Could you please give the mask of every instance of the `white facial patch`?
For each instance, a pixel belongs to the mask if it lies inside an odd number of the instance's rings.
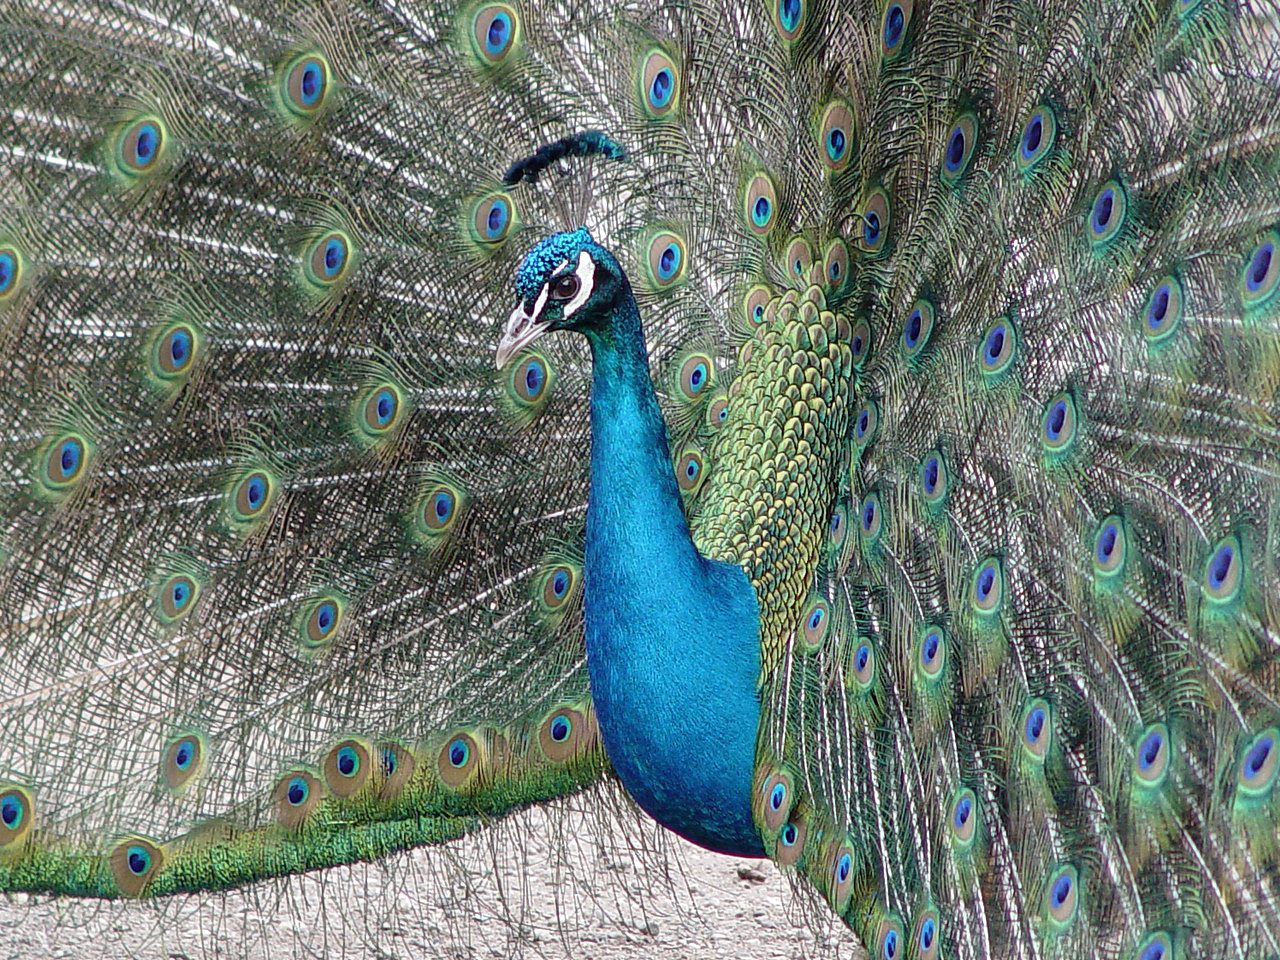
[[[540,291],[534,305],[533,309],[529,315],[529,319],[539,318],[549,296],[549,287],[545,285]]]
[[[567,319],[573,315],[591,296],[594,286],[594,280],[596,265],[586,251],[580,251],[578,264],[574,272],[579,280],[579,289],[573,298],[566,303],[563,312],[563,317]]]

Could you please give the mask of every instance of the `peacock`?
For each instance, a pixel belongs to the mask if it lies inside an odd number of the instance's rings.
[[[299,886],[352,865],[505,830],[517,845],[546,842],[528,825],[539,808],[602,806],[624,834],[645,819],[719,854],[772,859],[880,960],[1280,958],[1280,4],[1272,0],[476,0],[18,0],[0,8],[0,886],[68,922],[105,901],[196,902],[239,887],[277,891],[258,922],[286,913]]]

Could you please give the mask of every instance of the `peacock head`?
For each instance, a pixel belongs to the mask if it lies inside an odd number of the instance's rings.
[[[500,370],[515,354],[549,331],[566,329],[585,332],[607,328],[617,297],[626,290],[626,280],[619,264],[609,252],[595,242],[584,226],[574,231],[556,234],[541,241],[530,251],[516,275],[515,285],[519,302],[509,319],[496,354],[496,365]]]

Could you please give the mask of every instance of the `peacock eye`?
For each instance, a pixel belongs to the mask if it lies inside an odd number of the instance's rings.
[[[569,300],[579,292],[580,283],[576,274],[567,274],[553,281],[551,293],[553,299],[560,300]]]

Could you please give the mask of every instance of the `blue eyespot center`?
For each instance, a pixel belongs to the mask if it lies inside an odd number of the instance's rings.
[[[1024,130],[1021,147],[1022,158],[1029,161],[1039,149],[1043,134],[1043,114],[1035,113]]]
[[[315,624],[320,633],[326,633],[330,631],[335,624],[337,617],[337,613],[336,606],[331,602],[326,601],[319,606],[315,613]]]
[[[433,499],[433,511],[438,522],[442,522],[448,519],[453,509],[453,497],[448,491],[438,491]]]
[[[1118,536],[1118,528],[1116,524],[1112,523],[1105,526],[1098,540],[1097,555],[1099,562],[1104,563],[1109,561],[1115,549]]]
[[[933,918],[926,918],[921,926],[919,941],[921,951],[927,951],[932,947],[936,932],[936,926]]]
[[[855,654],[855,667],[858,673],[865,672],[870,661],[871,653],[869,646],[865,644],[860,645]]]
[[[851,857],[848,853],[844,853],[840,858],[837,867],[836,875],[838,883],[843,883],[847,881],[851,872]]]
[[[665,107],[669,102],[674,90],[674,77],[671,69],[664,67],[655,74],[651,82],[650,95],[652,105],[657,108]]]
[[[182,741],[178,746],[174,754],[174,763],[180,769],[185,770],[191,763],[194,757],[194,751],[193,747],[189,741]]]
[[[788,846],[794,845],[797,840],[798,832],[794,824],[788,823],[783,829],[781,835],[781,839],[784,844]]]
[[[1274,740],[1269,736],[1264,736],[1257,741],[1247,754],[1243,766],[1244,777],[1249,782],[1257,779],[1263,771],[1274,747]]]
[[[679,247],[672,242],[663,250],[659,258],[659,274],[662,279],[669,279],[674,275],[680,264],[681,259]]]
[[[328,277],[334,277],[340,270],[345,259],[345,244],[337,237],[326,240],[323,259],[325,272]]]
[[[794,32],[798,26],[801,18],[802,6],[801,0],[781,0],[780,7],[780,18],[783,29],[789,33]]]
[[[20,825],[23,817],[23,805],[16,796],[11,794],[5,796],[0,802],[0,820],[7,829],[14,830]]]
[[[318,63],[313,61],[307,63],[303,68],[300,83],[301,96],[304,103],[309,106],[314,104],[322,91],[323,83],[322,71]]]
[[[1046,434],[1049,440],[1056,441],[1060,439],[1065,425],[1067,414],[1067,409],[1065,400],[1060,400],[1051,408],[1046,421]]]
[[[1111,223],[1115,202],[1115,193],[1113,188],[1107,188],[1099,196],[1095,202],[1092,220],[1092,229],[1095,234],[1103,234]]]
[[[918,343],[922,327],[922,314],[919,308],[915,308],[909,316],[905,331],[905,342],[908,349],[914,349]]]
[[[381,762],[382,772],[385,777],[389,777],[393,775],[397,769],[398,763],[395,751],[390,748],[383,748],[381,755]]]
[[[128,868],[135,876],[141,876],[147,873],[151,865],[151,858],[147,851],[141,847],[132,846],[127,849],[126,859]]]
[[[535,361],[531,361],[526,367],[525,376],[525,385],[527,394],[531,397],[538,395],[541,391],[545,378],[545,373],[541,364]]]
[[[507,215],[505,204],[495,203],[489,212],[486,220],[488,232],[491,236],[495,236],[500,232],[506,221]]]
[[[289,781],[286,792],[286,798],[289,803],[294,806],[298,806],[305,802],[309,794],[309,788],[305,780],[299,777],[294,777]]]
[[[569,584],[569,575],[565,570],[561,569],[556,571],[553,576],[551,585],[554,595],[559,599],[563,599],[568,592]]]
[[[884,46],[890,50],[897,47],[902,38],[905,22],[905,17],[902,7],[897,2],[888,8],[885,19],[884,30]]]
[[[959,801],[956,806],[953,818],[954,825],[957,830],[963,830],[967,824],[971,815],[973,806],[972,801],[968,796],[964,796]]]
[[[159,135],[157,128],[152,124],[148,123],[140,127],[135,142],[135,161],[140,166],[145,166],[154,159],[158,145]]]
[[[336,766],[340,774],[346,777],[351,777],[358,771],[359,765],[359,759],[354,749],[350,747],[343,747],[338,752],[336,759]]]
[[[869,498],[863,507],[862,524],[864,532],[871,532],[876,520],[876,500]]]
[[[882,946],[882,952],[883,960],[895,960],[898,948],[898,935],[896,931],[890,930],[885,934]]]
[[[1165,960],[1166,953],[1164,943],[1157,941],[1150,944],[1143,950],[1140,960]]]
[[[1068,873],[1064,873],[1057,878],[1053,886],[1051,894],[1051,900],[1052,904],[1055,909],[1061,908],[1071,895],[1072,889],[1072,881],[1071,877]]]
[[[923,485],[925,493],[930,496],[934,495],[938,488],[940,469],[940,463],[938,457],[935,456],[928,459],[923,467],[922,474]]]
[[[191,336],[185,331],[179,330],[170,335],[169,351],[173,367],[180,368],[184,366],[190,354],[191,344]]]
[[[753,209],[753,219],[758,226],[761,226],[768,221],[771,208],[770,202],[767,198],[762,196],[756,199]]]
[[[497,13],[491,22],[486,33],[486,49],[489,54],[499,54],[506,46],[511,30],[510,19],[506,13]]]
[[[450,744],[449,751],[449,760],[452,766],[456,768],[464,766],[467,762],[469,758],[469,747],[467,743],[461,739],[457,739]]]
[[[977,599],[984,602],[991,594],[995,585],[995,572],[989,565],[981,571],[977,579],[976,588]]]
[[[1026,738],[1029,744],[1033,745],[1038,743],[1045,729],[1046,719],[1045,709],[1036,706],[1028,715],[1026,722]]]
[[[1143,742],[1139,750],[1138,757],[1139,766],[1144,772],[1149,771],[1160,755],[1164,742],[1162,734],[1158,731],[1152,731]]]
[[[1209,584],[1211,589],[1216,591],[1221,589],[1230,574],[1234,557],[1234,549],[1229,545],[1223,545],[1216,553],[1210,565],[1209,572]]]
[[[261,506],[265,499],[266,495],[266,481],[260,476],[254,476],[249,479],[245,488],[246,501],[251,509],[256,509]]]
[[[780,810],[784,802],[786,793],[785,787],[781,782],[774,785],[770,794],[770,807],[775,811]]]
[[[4,294],[13,282],[17,272],[16,258],[11,254],[6,252],[0,252],[0,294]]]
[[[1160,287],[1152,298],[1148,315],[1148,324],[1153,330],[1161,328],[1167,314],[1171,292],[1169,285],[1165,283]]]
[[[948,172],[955,172],[960,166],[964,158],[966,142],[962,128],[956,126],[951,133],[948,142],[945,157],[945,165]]]
[[[571,732],[571,721],[566,717],[561,715],[554,718],[550,727],[550,736],[555,742],[562,743],[567,740]]]
[[[998,324],[989,331],[984,349],[984,360],[987,366],[995,366],[1004,352],[1006,333],[1006,327],[1002,324]]]
[[[935,630],[929,632],[925,637],[922,648],[922,654],[925,665],[931,665],[937,657],[939,652],[941,640],[940,634]]]
[[[1120,520],[1112,518],[1105,521],[1099,530],[1095,542],[1095,561],[1101,573],[1109,575],[1119,572],[1122,568],[1125,554],[1125,544],[1124,533]]]
[[[60,447],[58,464],[63,478],[70,478],[76,473],[82,460],[83,450],[81,443],[74,439],[65,439]]]
[[[847,143],[846,137],[843,131],[838,128],[834,128],[828,132],[827,139],[827,151],[829,158],[833,161],[839,161],[844,155]]]
[[[873,246],[877,244],[881,235],[881,221],[879,215],[873,211],[869,211],[864,214],[863,236],[865,244],[869,246]]]
[[[1267,241],[1257,248],[1251,260],[1246,282],[1250,292],[1257,292],[1262,286],[1270,270],[1275,251],[1275,246],[1273,242]]]

